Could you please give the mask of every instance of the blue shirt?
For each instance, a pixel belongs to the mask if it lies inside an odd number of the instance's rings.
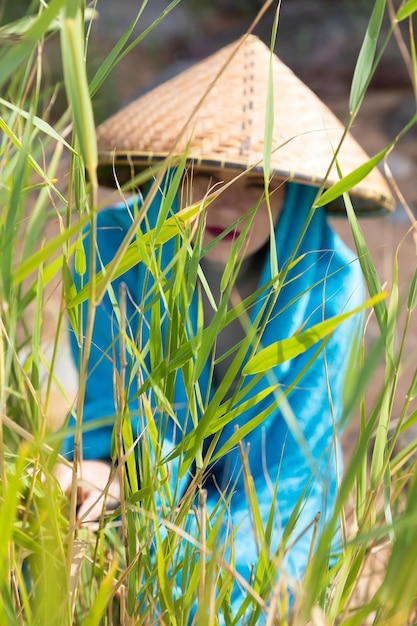
[[[112,283],[112,294],[107,293],[97,308],[83,413],[83,458],[88,459],[111,459],[113,429],[118,410],[114,392],[115,367],[120,370],[119,318],[112,299],[117,298],[122,284],[126,294],[127,331],[137,351],[127,354],[128,405],[133,438],[138,438],[139,455],[147,418],[138,404],[138,391],[146,396],[160,438],[161,458],[167,459],[175,448],[176,454],[166,462],[170,491],[169,504],[175,507],[188,484],[196,462],[207,450],[214,437],[218,437],[214,454],[221,453],[209,467],[209,474],[204,485],[207,491],[207,510],[212,517],[212,525],[220,514],[225,518],[220,527],[220,544],[234,528],[234,569],[247,580],[252,566],[258,562],[259,540],[255,539],[240,451],[237,442],[236,428],[241,434],[259,512],[268,539],[267,546],[271,559],[284,537],[290,548],[284,555],[280,568],[291,579],[301,579],[307,563],[315,519],[320,512],[319,529],[323,528],[333,510],[341,466],[339,424],[343,411],[343,389],[349,363],[357,348],[362,316],[354,315],[339,325],[329,337],[293,359],[283,361],[262,374],[242,377],[235,393],[230,396],[214,385],[209,355],[203,361],[197,345],[203,331],[200,327],[198,290],[185,279],[189,301],[184,309],[179,301],[174,313],[166,308],[167,298],[176,276],[170,266],[179,240],[172,239],[156,251],[166,285],[164,294],[149,264],[139,262]],[[300,236],[316,194],[313,187],[289,183],[275,233],[279,277],[272,276],[271,253],[267,253],[261,272],[258,297],[248,312],[253,339],[243,352],[242,367],[250,360],[250,345],[259,340],[262,349],[331,317],[362,304],[364,293],[361,271],[355,257],[329,225],[323,208],[316,209],[300,243]],[[128,206],[118,205],[98,214],[97,261],[100,268],[112,260],[133,220]],[[154,198],[147,215],[147,229],[155,226],[158,215],[158,198]],[[296,506],[300,506],[292,538],[285,538],[285,530]],[[236,614],[244,596],[237,584],[232,595],[232,612]],[[172,345],[173,329],[182,324],[182,346]],[[69,436],[64,443],[65,452],[71,454],[73,440]],[[72,332],[74,355],[76,362],[80,349]],[[222,495],[224,506],[219,509],[219,487],[227,486]],[[187,531],[198,535],[198,529],[192,525]]]

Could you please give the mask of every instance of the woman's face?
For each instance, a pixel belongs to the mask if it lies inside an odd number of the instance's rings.
[[[204,232],[203,245],[206,246],[239,219],[250,213],[254,206],[258,204],[264,192],[264,183],[261,177],[248,172],[233,183],[207,206],[205,215],[206,223]],[[258,207],[252,220],[247,239],[242,248],[243,253],[246,259],[261,249],[270,238],[270,222],[266,203],[264,200]],[[236,175],[221,169],[212,171],[196,170],[193,175],[192,186],[192,201],[196,202],[202,199],[212,190],[218,190],[222,185],[231,182]],[[220,266],[226,266],[233,243],[246,224],[244,219],[213,247],[209,251],[205,258]],[[270,205],[273,223],[276,224],[282,207],[284,196],[284,186],[281,182],[271,183],[269,190]]]

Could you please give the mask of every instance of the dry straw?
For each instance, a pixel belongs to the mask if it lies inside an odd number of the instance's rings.
[[[229,45],[137,99],[99,126],[97,130],[99,153],[99,178],[105,183],[112,179],[114,166],[120,182],[124,182],[138,171],[167,157],[185,153],[195,167],[213,168],[224,167],[238,171],[251,168],[262,173],[270,60],[270,49],[255,36],[248,36]],[[274,100],[274,121],[270,170],[275,177],[319,187],[326,177],[326,188],[340,179],[335,164],[328,173],[336,149],[344,133],[344,127],[324,103],[273,54],[272,69]],[[393,209],[393,200],[386,181],[375,168],[367,177],[352,189],[356,211],[371,212]],[[347,134],[336,158],[343,177],[370,159],[351,135]],[[340,199],[327,208],[332,212],[345,211]]]

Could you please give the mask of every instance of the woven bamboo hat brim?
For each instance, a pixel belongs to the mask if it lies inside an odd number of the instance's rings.
[[[246,36],[214,54],[132,102],[99,126],[97,132],[99,155],[99,180],[105,184],[114,183],[114,167],[119,182],[124,182],[145,167],[158,162],[170,155],[186,154],[195,167],[213,168],[226,167],[235,171],[251,168],[262,173],[269,70],[271,57],[269,48],[255,36]],[[345,128],[324,103],[273,54],[272,59],[272,73],[274,89],[274,120],[270,166],[273,175],[282,179],[320,187],[325,177]],[[363,181],[351,190],[356,212],[373,213],[393,209],[394,202],[386,181],[378,170],[374,169]],[[337,158],[343,177],[370,159],[351,135],[347,133]],[[334,165],[326,178],[326,188],[340,179]],[[331,213],[345,212],[342,198],[327,207]]]

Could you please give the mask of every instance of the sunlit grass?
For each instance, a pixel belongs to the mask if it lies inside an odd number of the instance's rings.
[[[203,450],[204,437],[217,434],[234,416],[225,411],[224,395],[253,339],[249,332],[217,394],[203,399],[196,381],[218,331],[252,305],[250,298],[231,311],[226,310],[237,269],[232,259],[226,269],[223,297],[208,329],[198,328],[190,340],[191,323],[187,313],[197,276],[210,299],[210,293],[199,266],[199,234],[196,220],[201,205],[184,206],[174,217],[170,212],[173,197],[179,192],[185,160],[176,164],[176,174],[164,192],[158,225],[141,236],[137,227],[146,217],[146,202],[134,215],[133,225],[109,266],[85,268],[83,229],[87,224],[94,236],[99,201],[96,174],[97,157],[92,97],[121,60],[147,33],[130,40],[146,2],[138,10],[137,16],[89,83],[85,66],[91,13],[72,0],[52,0],[48,6],[41,3],[35,16],[10,25],[0,55],[0,83],[3,87],[0,123],[0,314],[0,624],[189,624],[214,624],[220,615],[225,623],[258,624],[262,614],[269,625],[287,615],[292,590],[293,624],[399,625],[413,623],[417,591],[416,483],[415,474],[417,440],[411,438],[403,449],[397,442],[417,421],[412,402],[417,393],[416,365],[397,423],[390,425],[409,329],[415,321],[417,271],[413,276],[408,293],[399,293],[399,257],[393,258],[393,278],[386,295],[347,194],[346,211],[365,277],[380,335],[372,347],[363,342],[360,364],[351,364],[348,408],[359,407],[361,422],[356,446],[340,486],[334,517],[320,537],[301,584],[279,577],[281,563],[292,542],[298,507],[273,555],[269,555],[273,505],[265,528],[262,524],[245,449],[240,443],[241,470],[245,479],[247,501],[260,555],[249,584],[234,570],[234,530],[229,523],[229,501],[220,498],[214,510],[207,510],[203,480],[207,466],[241,440],[241,432],[222,449]],[[119,474],[125,489],[117,511],[104,512],[99,523],[80,528],[76,518],[77,496],[75,472],[70,500],[61,494],[52,471],[59,458],[61,433],[52,431],[49,420],[55,402],[52,389],[67,393],[56,376],[65,325],[70,324],[80,343],[79,397],[68,395],[65,411],[77,414],[76,443],[83,439],[82,406],[95,310],[106,292],[111,296],[122,330],[124,350],[133,356],[134,371],[127,371],[121,358],[115,389],[121,413],[115,428],[114,474]],[[126,293],[112,293],[111,281],[141,260],[155,279],[153,287],[146,295],[153,308],[151,341],[140,351],[125,318]],[[150,385],[157,391],[159,404],[174,420],[173,385],[176,373],[182,370],[195,429],[181,439],[169,459],[162,445],[165,424],[156,421],[147,397]],[[56,124],[44,119],[43,44],[47,37],[60,38],[63,55],[62,79],[69,109]],[[353,121],[375,67],[375,47],[386,2],[376,2],[352,84],[351,107]],[[143,453],[138,468],[134,456],[137,443],[130,426],[127,390],[149,351],[153,372],[143,384],[136,408],[146,426],[141,442]],[[169,461],[177,455],[181,458],[179,481],[196,464],[192,482],[180,502],[168,486]],[[323,195],[321,200],[346,192],[394,147],[395,142]],[[362,571],[376,554],[384,555],[375,588],[361,596]],[[163,297],[168,311],[171,341],[169,359],[163,357],[158,298]],[[385,372],[374,406],[368,406],[363,397],[377,365],[382,362]],[[345,533],[342,550],[330,567],[326,556],[339,520]],[[159,248],[169,240],[177,241],[168,276],[160,267]],[[51,300],[57,303],[51,350],[45,348],[44,336]],[[247,594],[237,614],[231,612],[230,593],[237,580]],[[273,345],[251,361],[251,375],[268,359],[277,364]],[[280,356],[286,359],[300,350],[300,335],[280,345]],[[397,15],[403,21],[417,12],[416,2],[408,0]],[[323,338],[341,318],[314,330]],[[70,272],[74,257],[81,288],[77,290]],[[82,330],[82,303],[89,300],[85,335]],[[164,178],[164,168],[155,171],[155,190]],[[410,43],[410,61],[416,76],[415,52]],[[237,258],[242,241],[236,241],[234,252]],[[260,426],[262,416],[247,428]],[[271,23],[272,38],[279,37]],[[165,11],[175,10],[176,0]]]

